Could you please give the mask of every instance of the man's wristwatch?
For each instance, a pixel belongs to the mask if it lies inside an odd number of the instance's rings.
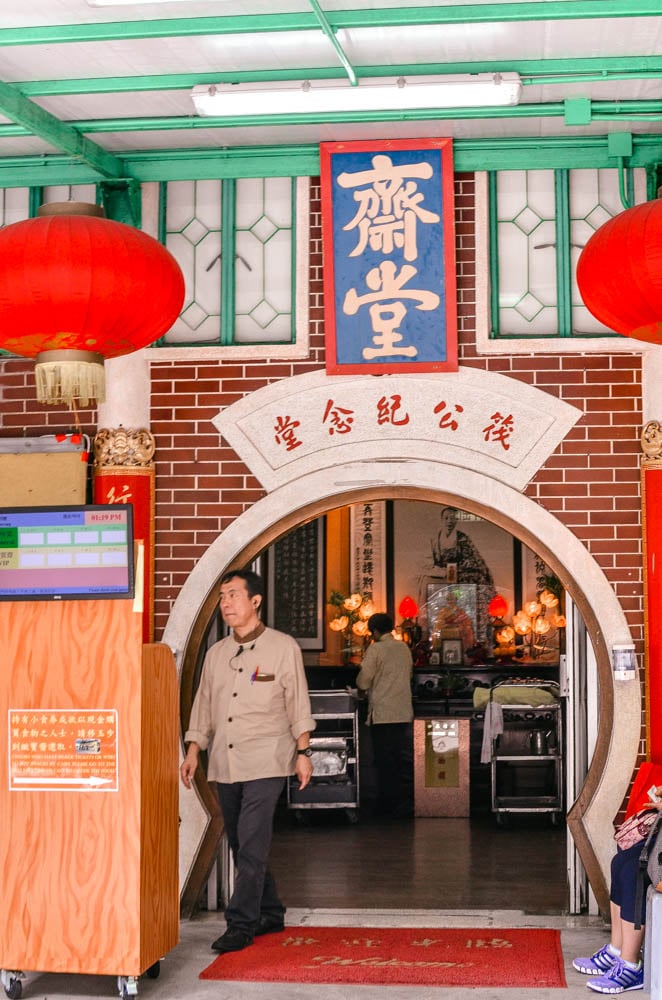
[[[312,757],[313,752],[311,748],[307,747],[308,748],[301,749],[297,749],[296,752],[297,755],[304,755],[308,757]]]

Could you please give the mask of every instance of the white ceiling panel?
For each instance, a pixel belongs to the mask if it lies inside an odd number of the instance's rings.
[[[439,0],[319,0],[319,6],[308,0],[191,0],[96,7],[83,0],[2,0],[0,7],[0,172],[17,157],[46,157],[59,152],[92,170],[121,176],[123,164],[99,161],[95,149],[121,156],[137,151],[173,153],[220,148],[314,145],[321,141],[449,135],[461,141],[556,137],[560,140],[627,131],[636,137],[662,141],[662,19],[656,0],[611,0],[607,18],[588,0],[517,0],[510,2]],[[473,72],[519,72],[524,80],[520,105],[513,112],[435,113],[403,113],[398,120],[380,121],[380,107],[362,117],[327,113],[306,123],[287,113],[279,126],[265,120],[226,127],[196,118],[189,91],[195,83],[260,81],[261,88],[289,78],[298,88],[306,77],[333,71],[343,80],[369,66],[405,66],[410,74]],[[77,154],[78,122],[95,122],[87,133],[86,149]],[[101,85],[76,94],[86,80],[102,80]],[[521,1],[527,20],[513,20]],[[356,24],[361,12],[368,12],[369,24]],[[30,134],[15,135],[14,124]]]

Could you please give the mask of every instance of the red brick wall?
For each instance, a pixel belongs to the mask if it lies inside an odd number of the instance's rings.
[[[66,406],[44,406],[37,403],[35,389],[34,363],[23,359],[0,358],[0,437],[24,437],[72,431],[76,429],[76,417]],[[87,410],[78,411],[78,416],[83,432],[92,435],[96,432],[96,410]]]
[[[461,363],[505,374],[533,385],[584,410],[585,415],[527,489],[527,494],[560,519],[587,547],[606,574],[622,604],[640,651],[643,631],[639,485],[639,437],[641,425],[641,359],[618,355],[556,355],[476,357],[475,348],[475,282],[474,185],[472,175],[459,175],[456,180],[459,337]],[[267,383],[324,367],[321,231],[318,186],[313,186],[311,220],[310,358],[307,362],[273,363],[160,362],[152,367],[152,426],[157,449],[156,638],[161,636],[173,603],[196,562],[225,527],[263,495],[263,489],[218,435],[210,422],[220,409]],[[16,360],[0,361],[0,437],[72,430],[72,417],[64,407],[41,407],[35,402],[32,363]],[[96,414],[90,410],[79,413],[84,432],[94,435]]]

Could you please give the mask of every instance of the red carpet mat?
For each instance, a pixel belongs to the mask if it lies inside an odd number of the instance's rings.
[[[337,984],[361,984],[478,987],[566,987],[559,931],[547,929],[425,929],[305,927],[294,927],[257,938],[253,945],[239,952],[220,955],[199,976],[207,980]]]

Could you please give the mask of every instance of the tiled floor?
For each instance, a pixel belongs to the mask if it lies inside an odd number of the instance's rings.
[[[490,816],[479,820],[421,819],[403,823],[385,823],[363,817],[354,825],[341,815],[296,819],[288,814],[277,821],[272,852],[272,868],[288,908],[286,921],[289,926],[335,925],[377,927],[393,926],[528,927],[541,926],[559,929],[566,963],[567,989],[472,989],[478,1000],[560,1000],[582,1000],[595,995],[586,989],[585,978],[571,969],[572,957],[591,954],[604,942],[607,931],[600,917],[568,917],[565,859],[565,829],[552,827],[545,817],[513,822],[506,828],[497,827]],[[142,976],[137,984],[138,996],[150,1000],[362,1000],[445,1000],[468,995],[467,990],[411,987],[350,987],[200,981],[198,975],[214,958],[209,945],[224,927],[220,913],[205,913],[181,924],[181,943],[162,960],[158,980]],[[23,1000],[84,1000],[118,996],[116,977],[30,973],[23,985]]]
[[[458,989],[403,987],[354,987],[251,983],[199,980],[198,975],[214,958],[209,945],[223,925],[218,915],[205,914],[196,919],[182,923],[180,944],[162,960],[159,978],[154,980],[142,976],[137,984],[138,996],[148,1000],[281,1000],[369,1000],[441,1000],[468,995],[467,991]],[[566,965],[567,989],[475,989],[470,992],[479,1000],[585,1000],[594,995],[586,989],[585,978],[572,970],[571,961],[576,954],[590,954],[604,942],[605,932],[601,919],[593,918],[547,917],[525,916],[514,911],[392,911],[310,910],[288,910],[287,921],[290,926],[340,925],[353,926],[446,926],[489,927],[542,926],[559,928]],[[96,1000],[101,997],[118,997],[116,980],[112,977],[29,973],[23,985],[23,1000]]]

